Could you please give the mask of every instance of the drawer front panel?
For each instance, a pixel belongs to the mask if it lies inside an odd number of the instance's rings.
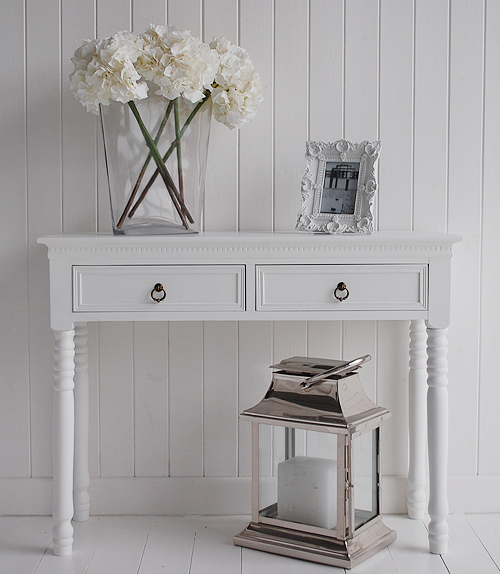
[[[419,311],[427,309],[427,264],[382,265],[263,265],[257,267],[257,294],[256,307],[257,311],[331,311],[340,310],[367,311],[389,310],[400,311]],[[345,297],[341,302],[335,295],[335,290],[340,283],[344,283],[347,290],[337,290],[338,298]]]
[[[244,265],[142,266],[119,266],[73,266],[73,312],[98,312],[149,311],[154,312],[191,311],[195,312],[228,311],[245,311],[245,269]],[[157,304],[151,296],[151,292],[159,282],[165,290],[165,299]],[[155,297],[161,297],[163,292],[155,293]]]

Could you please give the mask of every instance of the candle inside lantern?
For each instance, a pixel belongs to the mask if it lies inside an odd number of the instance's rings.
[[[317,526],[330,529],[334,528],[337,523],[337,468],[336,461],[320,458],[304,456],[295,456],[278,464],[278,494],[277,511],[279,519]]]

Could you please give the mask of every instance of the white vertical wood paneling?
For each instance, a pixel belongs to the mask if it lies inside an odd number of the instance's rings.
[[[342,322],[337,322],[308,321],[307,340],[307,356],[323,358],[340,358],[342,354]]]
[[[273,85],[274,23],[273,3],[266,0],[255,0],[251,2],[240,2],[240,45],[248,51],[254,65],[266,87],[264,98],[256,118],[240,130],[239,141],[239,229],[243,231],[272,230],[274,218],[273,191],[273,99],[274,89]]]
[[[350,0],[345,5],[345,138],[352,141],[376,140],[378,136],[378,82],[379,20],[379,0]]]
[[[81,45],[84,39],[94,38],[96,17],[93,3],[82,4],[79,0],[70,0],[62,5],[61,18],[61,56],[62,148],[63,230],[69,232],[96,230],[97,202],[95,181],[96,163],[96,130],[100,128],[98,118],[89,115],[69,90],[69,75],[75,70],[71,59],[77,47]]]
[[[381,230],[412,230],[413,168],[413,76],[414,72],[413,59],[414,53],[413,18],[414,8],[413,1],[381,0],[380,9],[380,127],[379,139],[383,142],[382,159],[379,163],[379,187],[377,197],[377,227]]]
[[[430,229],[444,231],[446,227],[447,190],[448,134],[448,85],[449,7],[447,1],[420,0],[416,2],[415,19],[415,53],[414,166],[414,229]]]
[[[478,468],[480,474],[500,474],[500,457],[498,453],[498,406],[500,402],[500,387],[498,383],[498,328],[500,313],[498,260],[498,247],[500,243],[500,228],[497,221],[497,214],[500,209],[500,196],[498,192],[498,144],[500,137],[500,117],[498,111],[498,103],[500,99],[500,78],[497,71],[497,64],[500,58],[500,39],[497,31],[500,24],[500,4],[488,0],[486,7],[485,77],[484,120],[484,149],[483,166],[484,172],[482,214],[481,273],[480,392],[479,421],[479,447]]]
[[[204,326],[204,390],[203,400],[204,422],[203,445],[204,451],[204,476],[237,476],[238,397],[238,322],[206,322]]]
[[[60,90],[61,80],[59,34],[59,0],[49,0],[42,6],[33,2],[26,5],[26,69],[27,79],[26,118],[27,142],[28,229],[29,279],[23,288],[29,291],[30,335],[29,349],[30,357],[31,454],[32,476],[51,476],[51,414],[52,402],[51,391],[53,386],[52,357],[53,339],[50,333],[47,296],[48,278],[46,254],[36,243],[36,238],[43,234],[58,232],[61,228],[61,130],[60,119],[61,105]],[[4,145],[9,145],[8,138]]]
[[[298,0],[292,3],[285,0],[275,0],[274,91],[274,136],[275,178],[274,217],[276,230],[290,230],[294,228],[297,213],[300,206],[300,182],[303,176],[305,143],[308,131],[307,120],[308,92],[307,86],[308,70],[308,1]]]
[[[168,325],[164,323],[139,322],[134,324],[134,377],[135,385],[134,392],[135,434],[134,438],[135,460],[135,476],[168,476],[169,468],[169,458],[168,375]]]
[[[307,323],[303,321],[290,321],[285,322],[276,322],[274,325],[274,333],[273,362],[278,362],[284,358],[296,355],[304,357],[307,353]]]
[[[308,140],[332,142],[344,137],[343,130],[344,92],[344,0],[310,0],[310,8],[309,99],[309,131]]]
[[[206,229],[293,230],[299,205],[305,140],[382,139],[376,225],[381,229],[444,229],[464,235],[453,262],[452,320],[450,330],[450,470],[454,475],[500,474],[500,458],[496,444],[496,406],[500,399],[496,377],[496,328],[499,320],[497,247],[498,243],[497,143],[500,132],[498,75],[500,7],[490,0],[273,0],[74,0],[18,3],[11,0],[0,25],[10,50],[2,62],[2,154],[1,159],[4,207],[1,213],[0,431],[11,438],[0,449],[0,477],[42,477],[51,475],[52,339],[48,323],[48,270],[45,251],[34,242],[38,236],[60,231],[111,230],[109,204],[100,126],[69,94],[70,56],[86,37],[106,37],[121,29],[143,30],[149,23],[169,23],[209,40],[221,34],[247,49],[268,90],[256,119],[236,133],[214,122],[209,153],[205,223]],[[406,471],[406,322],[296,323],[137,323],[89,325],[91,414],[90,439],[91,474],[105,477],[204,476],[208,479],[250,475],[250,424],[237,421],[237,413],[261,399],[270,382],[269,364],[292,354],[349,358],[368,353],[373,357],[360,374],[369,395],[392,411],[392,417],[384,427],[384,475],[400,475]]]
[[[130,30],[132,25],[131,18],[132,15],[131,0],[108,0],[105,2],[96,2],[97,12],[96,11],[97,31],[97,38],[103,38],[108,37],[121,30]]]
[[[132,30],[136,33],[142,33],[150,24],[161,25],[166,24],[167,18],[167,0],[134,0],[132,3]]]
[[[202,19],[203,11],[203,0],[167,0],[167,21],[169,25],[175,26],[178,30],[182,30],[186,29],[191,31],[195,35],[201,37],[203,29],[203,23]]]
[[[203,322],[169,323],[169,425],[170,447],[170,476],[203,476]]]
[[[4,145],[0,157],[0,172],[2,176],[1,198],[10,205],[8,210],[4,204],[0,212],[0,288],[2,295],[0,299],[0,358],[1,371],[0,428],[9,430],[9,440],[0,441],[0,476],[15,477],[30,475],[29,437],[29,357],[28,348],[29,334],[28,295],[26,284],[28,275],[26,249],[27,222],[26,213],[26,134],[23,127],[26,123],[25,108],[25,53],[24,34],[20,33],[24,25],[24,12],[22,3],[11,1],[0,22],[0,33],[10,47],[8,57],[1,60],[0,67],[2,77],[10,80],[1,82],[0,90],[3,112],[1,118],[1,133],[9,134],[8,145]]]
[[[468,277],[479,277],[481,269],[480,252],[482,175],[484,38],[484,3],[471,0],[453,0],[450,25],[449,169],[448,180],[448,231],[463,234],[463,241],[456,247],[453,262],[454,289],[451,301],[453,317],[453,327],[449,335],[450,426],[453,430],[455,440],[451,443],[449,458],[449,470],[451,474],[475,474],[477,469],[477,443],[478,411],[469,407],[478,404],[479,345],[470,346],[469,341],[479,341],[480,281],[469,282]],[[461,378],[470,382],[462,388],[454,383]]]
[[[101,477],[134,477],[134,417],[133,324],[129,322],[120,324],[119,328],[113,323],[101,322],[100,327],[100,360],[99,364],[100,392],[99,396],[100,402],[99,408],[100,416],[100,463]]]

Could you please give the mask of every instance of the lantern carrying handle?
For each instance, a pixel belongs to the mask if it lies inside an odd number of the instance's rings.
[[[306,379],[300,383],[300,387],[304,389],[308,389],[315,384],[316,384],[323,380],[329,376],[334,375],[338,375],[352,371],[363,363],[371,359],[371,355],[366,355],[357,358],[345,363],[343,363]]]

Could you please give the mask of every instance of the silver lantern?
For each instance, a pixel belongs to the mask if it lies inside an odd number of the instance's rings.
[[[254,407],[244,411],[240,417],[252,421],[252,519],[246,528],[233,538],[236,545],[350,569],[396,540],[396,533],[384,524],[381,517],[380,468],[380,425],[390,415],[389,411],[371,402],[362,388],[356,369],[370,356],[365,356],[348,363],[333,360],[293,357],[273,366],[272,382],[264,398]]]

